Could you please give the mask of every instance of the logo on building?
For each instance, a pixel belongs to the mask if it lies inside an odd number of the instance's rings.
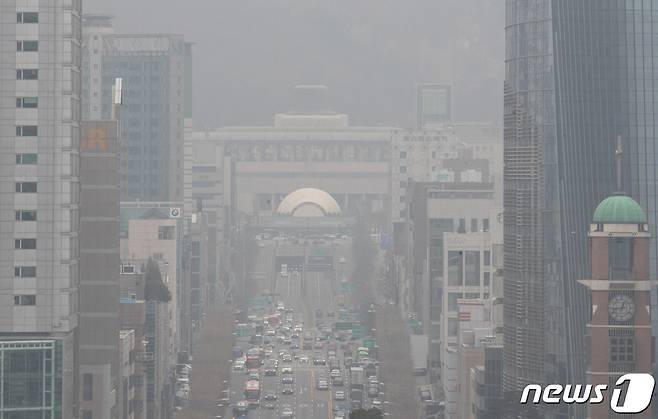
[[[181,209],[179,208],[170,208],[169,214],[169,218],[180,218],[181,216]]]
[[[543,388],[537,384],[530,384],[525,387],[520,400],[520,404],[537,404],[541,403],[552,404],[564,403],[569,404],[599,404],[604,402],[608,391],[608,385],[604,384],[592,385],[575,385],[569,384],[565,385],[555,384],[549,385]],[[647,409],[651,402],[655,384],[654,378],[651,374],[641,373],[630,373],[620,377],[612,388],[612,395],[610,401],[610,409],[616,413],[631,414],[640,413]],[[530,400],[531,393],[533,394]]]

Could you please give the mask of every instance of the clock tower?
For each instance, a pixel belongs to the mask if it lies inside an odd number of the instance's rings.
[[[645,212],[637,202],[624,194],[615,194],[602,201],[596,209],[588,234],[590,241],[592,279],[578,281],[591,290],[591,320],[587,326],[586,344],[587,372],[588,385],[606,384],[611,390],[621,375],[628,373],[651,373],[653,360],[652,353],[653,339],[651,331],[650,310],[650,271],[649,266],[650,236]],[[610,410],[610,390],[605,403],[589,405],[588,418],[605,418],[620,417]],[[632,417],[651,418],[651,405],[647,410]]]

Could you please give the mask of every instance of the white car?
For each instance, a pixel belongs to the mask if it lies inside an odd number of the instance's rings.
[[[345,399],[345,392],[343,391],[336,391],[334,394],[334,400],[339,401],[344,401]]]
[[[235,362],[233,368],[236,371],[243,371],[245,368],[245,363],[243,362],[237,361],[239,362]]]
[[[293,371],[291,367],[282,367],[282,371],[281,369],[282,374],[293,374]]]

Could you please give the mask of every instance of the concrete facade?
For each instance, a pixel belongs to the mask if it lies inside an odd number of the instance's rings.
[[[119,362],[119,272],[117,268],[119,260],[119,158],[118,125],[116,121],[83,121],[82,126],[82,136],[80,156],[80,293],[79,348],[80,382],[84,384],[79,391],[81,416],[102,419],[118,418]],[[92,397],[85,397],[84,385],[93,387]]]
[[[186,63],[191,66],[191,47],[180,35],[166,34],[127,35],[114,33],[110,15],[90,15],[83,18],[84,36],[82,59],[84,74],[82,84],[84,113],[97,118],[109,118],[112,110],[111,95],[112,84],[117,76],[122,78],[124,88],[121,133],[121,196],[123,201],[183,201],[183,148],[184,120],[191,116],[186,110],[186,81],[188,77],[185,68]]]
[[[31,401],[14,411],[16,415],[37,411],[45,418],[77,418],[77,379],[75,349],[78,320],[78,227],[79,185],[78,172],[80,132],[79,98],[80,92],[80,26],[81,0],[55,0],[44,2],[13,0],[0,3],[0,61],[2,68],[0,75],[0,270],[4,273],[0,282],[0,346],[8,366],[14,360],[20,365],[20,357],[38,357],[49,362],[41,364],[47,376],[40,387],[44,392],[49,388],[53,391],[52,398],[34,394],[38,390],[24,382],[25,374],[17,369],[2,369],[1,384],[17,390],[16,398]],[[12,400],[4,398],[0,405],[0,416],[5,416],[12,407]],[[62,386],[53,387],[51,379],[61,380]],[[48,372],[46,365],[55,369]]]

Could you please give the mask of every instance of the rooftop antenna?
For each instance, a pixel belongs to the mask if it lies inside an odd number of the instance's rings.
[[[616,192],[620,194],[623,193],[623,172],[622,168],[623,162],[623,152],[622,139],[621,135],[617,135],[617,143],[615,152],[616,164]]]

